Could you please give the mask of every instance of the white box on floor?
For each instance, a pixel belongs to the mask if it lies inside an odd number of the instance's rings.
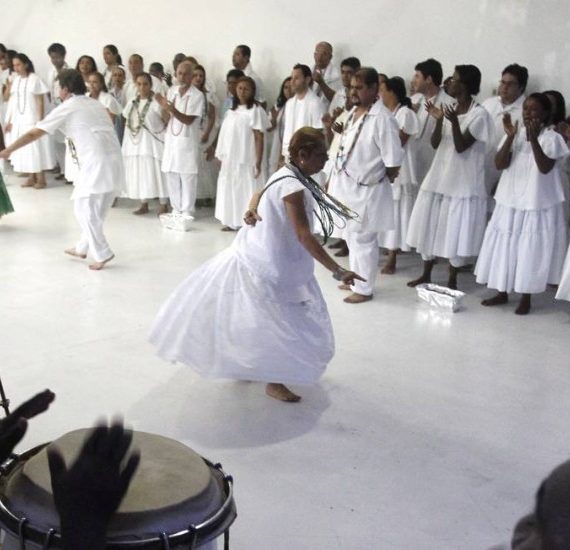
[[[163,214],[159,216],[160,221],[162,226],[168,229],[185,232],[190,230],[194,219],[192,216],[184,214],[174,213],[168,214]]]

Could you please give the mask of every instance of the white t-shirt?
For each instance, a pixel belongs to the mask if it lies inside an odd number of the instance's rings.
[[[508,105],[504,105],[499,96],[489,98],[483,102],[482,106],[489,112],[494,124],[494,137],[492,145],[489,149],[488,155],[486,161],[486,174],[487,186],[490,192],[499,179],[501,173],[495,168],[494,157],[496,152],[495,148],[502,140],[505,135],[503,124],[503,115],[509,112],[513,125],[518,121],[520,128],[523,124],[522,115],[522,108],[525,98],[522,94],[516,101]]]
[[[435,150],[431,145],[431,139],[436,123],[435,119],[429,115],[425,107],[427,99],[422,96],[417,113],[420,128],[414,139],[410,144],[411,149],[415,153],[417,161],[417,176],[420,183],[422,182],[430,167],[435,154]],[[443,104],[452,105],[456,101],[441,89],[437,95],[428,99],[434,103],[440,109]]]
[[[253,130],[265,132],[269,125],[267,116],[264,110],[258,105],[254,105],[249,109],[244,105],[239,105],[235,110],[231,109],[227,112],[221,127],[216,148],[216,157],[224,163],[232,165],[244,165],[255,166],[256,162],[255,140]]]
[[[74,182],[74,191],[71,198],[85,197],[90,195],[110,192],[120,189],[124,183],[124,174],[120,144],[109,116],[104,106],[99,102],[86,96],[72,96],[54,109],[41,121],[37,123],[36,127],[52,135],[59,129],[71,140],[76,151],[78,163],[78,175]]]
[[[347,92],[346,88],[342,87],[336,91],[328,109],[328,112],[332,115],[337,108],[345,109],[347,96]]]
[[[549,208],[565,200],[563,187],[559,169],[556,165],[547,175],[540,172],[533,155],[532,148],[526,137],[526,128],[520,127],[511,148],[512,155],[510,165],[502,172],[495,196],[497,204],[520,210],[539,210]],[[538,140],[540,145],[546,156],[552,159],[557,160],[570,154],[569,150],[563,138],[552,128],[546,128],[541,131]],[[505,134],[499,145],[499,150],[507,138]]]
[[[193,86],[188,88],[184,95],[180,96],[180,86],[175,86],[168,91],[168,100],[173,103],[176,110],[186,115],[196,117],[191,124],[183,124],[172,115],[166,129],[164,154],[162,165],[162,171],[189,174],[197,174],[199,165],[200,143],[200,119],[203,113],[205,99],[204,94]]]
[[[61,88],[58,78],[60,72],[53,65],[48,74],[46,82],[49,89],[50,99],[51,109],[62,102],[59,95]],[[67,63],[64,63],[61,70],[69,69]]]
[[[245,76],[247,76],[253,79],[256,86],[256,90],[255,99],[260,102],[265,102],[264,96],[263,81],[259,76],[253,69],[251,62],[250,61],[243,71]]]
[[[126,103],[130,102],[133,99],[135,99],[138,93],[135,81],[130,77],[125,83],[123,89],[125,96]],[[158,93],[164,96],[166,96],[169,90],[169,89],[165,82],[151,75],[152,86],[152,90],[155,94]]]
[[[410,143],[418,133],[420,127],[418,118],[415,112],[407,106],[399,106],[394,114],[398,126],[401,131],[410,136],[403,149],[404,153],[398,177],[393,184],[395,190],[402,184],[410,184],[417,185],[418,181],[414,148],[410,148]],[[395,194],[395,199],[400,198]]]
[[[107,92],[101,91],[97,99],[110,113],[114,115],[120,115],[123,109],[119,103],[111,94]]]
[[[327,66],[323,74],[323,78],[326,85],[333,90],[337,91],[343,88],[340,68],[332,63],[332,60]],[[323,103],[326,108],[328,108],[330,102],[329,101],[321,90],[319,86],[315,81],[312,86],[312,90]],[[313,66],[312,71],[315,72],[317,66]]]
[[[488,196],[485,184],[485,157],[487,149],[493,144],[493,123],[489,114],[481,105],[473,103],[469,111],[458,117],[460,126],[462,132],[468,131],[477,140],[466,150],[461,153],[457,152],[454,145],[451,123],[447,119],[443,119],[442,138],[430,168],[422,184],[422,189],[452,197],[465,198],[477,196],[483,198]]]
[[[285,158],[288,158],[288,149],[291,138],[295,131],[303,127],[310,127],[318,129],[323,129],[322,118],[326,111],[326,107],[312,90],[308,90],[302,100],[294,96],[286,102],[284,116],[284,131],[282,147],[282,153]]]

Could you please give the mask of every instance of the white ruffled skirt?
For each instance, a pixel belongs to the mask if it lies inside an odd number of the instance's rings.
[[[570,301],[570,246],[566,254],[566,259],[563,266],[562,273],[558,290],[556,296],[557,299],[565,300]]]
[[[487,198],[474,196],[466,198],[453,197],[420,189],[410,219],[406,241],[408,245],[414,248],[423,256],[434,256],[451,259],[459,257],[472,257],[478,255],[485,230],[487,218]]]
[[[164,176],[161,170],[161,161],[149,155],[141,156],[130,155],[123,157],[125,172],[125,188],[122,196],[132,199],[142,200],[156,198],[164,198],[168,197],[168,191],[165,183]]]
[[[314,276],[303,289],[303,301],[290,301],[282,289],[276,288],[247,268],[234,248],[230,246],[192,273],[174,292],[162,307],[154,323],[149,340],[156,346],[158,355],[166,360],[180,362],[189,366],[206,378],[224,378],[290,384],[311,384],[317,381],[334,355],[334,339],[330,317],[319,287]]]
[[[43,137],[25,146],[11,154],[10,161],[13,167],[14,171],[22,173],[37,173],[54,168],[56,163],[53,144],[48,135],[44,135]],[[35,126],[31,125],[14,122],[12,127],[12,131],[6,134],[6,146],[14,142],[28,131]]]
[[[211,140],[209,140],[208,143],[202,144],[201,147],[200,157],[198,170],[197,199],[201,200],[208,199],[214,199],[216,196],[216,187],[219,169],[218,166],[217,161],[214,159],[208,161],[206,157],[206,151],[210,144]]]
[[[255,169],[252,165],[242,164],[231,166],[225,166],[223,162],[218,178],[215,213],[215,217],[224,225],[235,228],[243,226],[243,217],[253,194],[260,189],[265,181],[264,169],[257,179],[255,177]]]
[[[497,204],[484,236],[484,240],[475,270],[477,282],[502,292],[533,293],[543,292],[549,284],[559,284],[567,243],[567,229],[564,219],[564,204],[560,203],[550,208],[542,210],[519,210]]]
[[[394,230],[390,230],[379,234],[378,242],[379,246],[391,250],[395,250],[399,249],[406,252],[412,250],[406,241],[411,214],[418,194],[418,186],[411,184],[399,185],[398,193],[394,192],[394,196],[398,195],[399,198],[394,198]]]

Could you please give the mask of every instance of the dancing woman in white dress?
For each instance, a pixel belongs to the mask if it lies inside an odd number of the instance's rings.
[[[262,193],[258,193],[246,217],[247,223],[258,222],[241,229],[233,244],[192,273],[174,292],[161,309],[154,323],[150,338],[161,358],[186,364],[205,377],[238,379],[265,382],[267,395],[291,403],[301,398],[283,384],[312,384],[318,380],[334,353],[334,338],[329,315],[314,274],[314,260],[318,261],[334,274],[335,279],[351,285],[359,276],[342,268],[327,254],[313,234],[312,221],[315,208],[323,221],[325,235],[329,233],[332,214],[348,217],[352,214],[322,190],[311,177],[322,169],[327,158],[325,142],[321,131],[310,128],[302,128],[296,132],[290,142],[289,152],[291,164],[284,166],[270,178]]]
[[[125,178],[126,188],[124,195],[129,198],[141,200],[141,206],[132,213],[138,215],[149,213],[149,200],[158,196],[159,204],[158,215],[168,213],[168,193],[161,168],[164,145],[164,130],[168,121],[168,115],[154,98],[154,94],[152,90],[152,80],[149,73],[141,73],[136,78],[137,96],[131,100],[124,110],[123,115],[126,121],[126,130],[122,145],[122,150],[125,169]]]
[[[264,164],[264,134],[269,125],[267,115],[263,109],[255,100],[255,82],[249,77],[243,77],[238,80],[232,108],[227,112],[221,127],[216,148],[216,157],[222,162],[218,180],[215,217],[223,223],[222,231],[237,230],[243,223],[243,214],[252,195],[262,187],[266,177],[266,168]]]
[[[488,193],[485,184],[485,157],[489,144],[493,143],[493,122],[487,111],[472,98],[479,92],[481,77],[479,69],[473,65],[457,65],[449,87],[449,93],[458,101],[454,107],[445,105],[440,108],[428,101],[425,106],[430,115],[437,120],[431,139],[432,146],[437,150],[434,159],[422,184],[410,218],[407,243],[420,253],[424,262],[424,271],[420,277],[407,283],[412,287],[431,282],[431,274],[435,258],[440,257],[450,259],[448,288],[457,289],[457,275],[459,268],[470,263],[479,252],[486,226]]]
[[[486,231],[475,272],[478,282],[498,290],[497,294],[482,301],[482,305],[490,306],[508,303],[508,293],[514,291],[523,295],[515,313],[525,316],[531,309],[531,294],[544,292],[548,284],[559,284],[567,243],[567,228],[564,205],[565,197],[560,173],[555,162],[570,153],[563,139],[553,128],[547,126],[550,115],[550,104],[546,94],[530,94],[523,104],[523,126],[519,127],[518,120],[514,124],[509,113],[503,119],[505,134],[495,158],[496,169],[503,170],[495,196],[496,206]]]

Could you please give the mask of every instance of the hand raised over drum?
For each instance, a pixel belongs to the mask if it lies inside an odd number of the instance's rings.
[[[0,421],[0,462],[3,462],[10,455],[17,444],[23,437],[27,429],[27,420],[36,416],[46,410],[55,398],[55,394],[49,390],[45,390],[25,402],[4,419]]]
[[[105,547],[105,535],[108,523],[118,508],[127,490],[140,461],[140,454],[135,451],[129,457],[123,469],[121,465],[127,454],[132,440],[132,432],[125,429],[121,421],[115,421],[112,426],[98,425],[84,443],[75,462],[68,468],[60,451],[54,447],[48,448],[48,458],[55,504],[60,516],[64,548],[96,549]]]

